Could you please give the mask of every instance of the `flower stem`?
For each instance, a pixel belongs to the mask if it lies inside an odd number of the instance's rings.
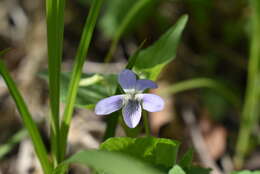
[[[146,136],[151,136],[150,125],[149,127],[148,113],[145,111],[143,111],[143,119],[144,117],[143,121],[145,122],[143,122],[145,130]]]
[[[240,96],[239,96],[233,91],[228,87],[217,81],[213,79],[207,78],[194,78],[192,79],[183,81],[176,83],[171,86],[167,88],[162,90],[161,94],[163,95],[176,94],[187,90],[191,90],[201,88],[208,88],[213,90],[217,92],[221,95],[229,102],[235,106],[236,108],[240,108],[242,104],[241,104],[240,100]]]

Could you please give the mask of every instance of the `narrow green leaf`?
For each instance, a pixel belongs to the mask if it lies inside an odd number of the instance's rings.
[[[17,144],[23,139],[27,136],[27,130],[23,128],[23,129],[20,130],[11,137],[5,144],[1,145],[0,146],[0,160],[8,153],[12,150],[15,145]]]
[[[31,115],[20,93],[17,88],[15,83],[11,77],[3,61],[0,58],[0,73],[5,81],[8,87],[10,93],[15,102],[15,103],[20,114],[23,122],[25,126],[28,131],[33,143],[36,154],[38,157],[45,174],[47,174],[51,173],[52,167],[48,159],[48,155],[44,145],[38,129],[37,126],[33,120]]]
[[[102,30],[107,38],[109,38],[113,37],[121,22],[122,22],[129,11],[136,2],[136,0],[120,1],[122,0],[110,0],[110,1],[105,3],[104,13],[105,14],[101,16],[99,24],[100,29]]]
[[[78,153],[74,155],[67,160],[55,170],[59,171],[60,167],[64,167],[65,164],[78,163],[86,165],[105,172],[105,173],[114,174],[164,174],[159,171],[133,158],[119,153],[103,151],[91,150],[86,150]],[[54,174],[59,174],[55,172],[54,172]]]
[[[139,54],[143,46],[146,41],[145,39],[139,46],[135,52],[130,58],[128,63],[125,68],[126,69],[132,69],[134,66],[137,60]]]
[[[69,168],[69,164],[67,164],[64,162],[60,163],[59,164],[56,168],[55,168],[51,174],[66,174],[66,172],[67,172]]]
[[[155,80],[161,71],[163,67],[175,58],[177,50],[177,47],[181,37],[181,35],[183,31],[188,19],[188,15],[184,15],[178,20],[176,24],[172,27],[164,34],[151,46],[141,51],[138,56],[136,63],[134,67],[134,70],[139,73],[145,73],[145,75],[148,79]]]
[[[117,45],[121,37],[128,27],[133,26],[133,24],[132,23],[137,21],[138,17],[139,19],[143,16],[138,16],[138,14],[140,14],[146,10],[144,9],[150,7],[153,5],[157,2],[159,1],[155,0],[141,0],[135,1],[134,5],[133,2],[133,1],[120,1],[117,0],[121,6],[125,6],[125,4],[128,9],[129,7],[129,11],[125,10],[122,8],[116,8],[112,6],[112,10],[114,11],[116,10],[120,11],[123,15],[125,15],[120,22],[121,23],[117,26],[116,27],[116,31],[114,35],[113,36],[112,42],[109,50],[105,58],[105,62],[110,62],[111,59],[117,47]],[[131,5],[132,3],[133,5],[132,4],[132,8]],[[113,26],[113,25],[114,24],[110,25]],[[143,17],[145,16],[144,14]]]
[[[60,162],[59,156],[60,152],[59,153],[60,127],[60,104],[59,100],[60,96],[60,76],[62,56],[63,43],[64,23],[64,16],[65,0],[46,0],[47,32],[48,54],[48,59],[49,81],[49,97],[50,105],[51,113],[50,111],[51,129],[51,138],[52,154],[54,158],[55,165]]]
[[[111,38],[115,36],[122,24],[123,23],[127,23],[124,21],[128,20],[126,27],[125,25],[125,30],[122,34],[131,30],[131,31],[138,26],[138,25],[143,23],[146,18],[154,12],[155,3],[160,1],[156,0],[152,0],[146,1],[146,3],[143,7],[143,8],[138,11],[137,12],[133,17],[129,19],[129,14],[138,1],[136,0],[129,0],[125,1],[119,0],[111,0],[106,2],[104,10],[104,14],[101,18],[100,21],[99,26],[104,33],[107,38]],[[144,0],[139,0],[142,1]]]
[[[82,69],[88,50],[93,33],[97,18],[102,4],[104,0],[95,0],[92,4],[86,23],[84,27],[83,32],[77,52],[75,63],[73,67],[73,70],[71,80],[69,85],[68,96],[67,96],[65,109],[61,126],[61,158],[59,159],[63,159],[66,153],[67,139],[70,123],[72,116],[73,111],[79,85],[81,76]]]
[[[246,91],[242,113],[242,117],[240,121],[240,127],[237,144],[236,145],[236,149],[234,161],[236,168],[243,168],[244,159],[249,149],[251,142],[251,136],[253,129],[257,126],[259,118],[259,85],[260,63],[260,6],[260,0],[251,0],[247,2],[249,2],[251,8],[251,12],[250,19],[251,17],[250,46],[250,55],[248,65],[248,74],[247,82]]]

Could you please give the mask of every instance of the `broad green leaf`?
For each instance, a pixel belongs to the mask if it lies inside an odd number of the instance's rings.
[[[67,160],[56,168],[53,174],[58,174],[58,172],[62,170],[63,167],[66,167],[66,164],[77,163],[83,164],[96,169],[103,172],[111,174],[164,174],[159,171],[153,168],[146,164],[145,164],[138,160],[129,156],[118,153],[105,151],[91,150],[86,150],[78,153],[74,155]]]
[[[176,161],[179,144],[177,141],[175,141],[168,139],[160,138],[148,137],[136,138],[121,137],[117,138],[111,138],[106,141],[102,143],[100,148],[103,150],[111,151],[115,152],[119,152],[130,155],[130,156],[135,157],[141,160],[149,163],[161,169],[165,169],[169,170],[175,163]]]
[[[179,162],[178,164],[183,168],[187,168],[191,166],[192,165],[193,155],[193,150],[191,149],[189,149],[182,157]]]
[[[245,170],[243,171],[234,171],[230,173],[232,174],[260,174],[260,171],[253,171]]]
[[[88,74],[83,74],[81,77],[80,83],[79,85],[78,92],[75,105],[79,107],[83,107],[83,108],[87,107],[91,107],[95,105],[98,101],[106,97],[113,95],[116,89],[117,81],[117,79],[115,75]],[[68,86],[70,78],[70,73],[63,73],[62,76],[62,83],[61,81],[62,87],[62,101],[66,101],[66,95],[68,91]]]
[[[150,79],[155,80],[161,71],[163,67],[174,59],[176,55],[178,43],[179,43],[181,36],[181,35],[186,24],[188,19],[188,15],[184,15],[178,20],[176,24],[169,29],[166,33],[161,36],[159,40],[158,40],[151,46],[141,51],[139,54],[135,65],[134,68],[136,72],[141,74],[145,72],[144,76]]]
[[[169,174],[186,174],[182,168],[178,165],[175,165],[169,172]]]
[[[109,96],[114,95],[117,85],[117,79],[116,75],[112,75],[92,74],[82,74],[81,79],[79,83],[79,87],[77,96],[75,106],[83,108],[90,108],[94,106],[98,101],[104,98]],[[68,87],[71,75],[71,72],[61,73],[61,99],[64,103],[65,102],[68,91]],[[41,76],[46,79],[47,73],[41,73]]]

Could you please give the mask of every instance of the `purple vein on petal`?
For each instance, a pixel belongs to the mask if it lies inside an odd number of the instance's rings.
[[[123,117],[125,122],[127,126],[131,128],[135,128],[138,124],[140,122],[141,116],[141,106],[139,101],[133,100],[129,100],[127,104],[123,108]]]

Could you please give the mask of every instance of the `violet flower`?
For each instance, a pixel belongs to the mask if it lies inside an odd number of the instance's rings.
[[[161,97],[153,94],[146,94],[142,93],[145,89],[152,88],[157,88],[157,85],[153,81],[149,80],[140,79],[136,79],[136,75],[130,70],[126,69],[121,72],[118,77],[118,81],[126,94],[117,95],[102,99],[96,104],[95,111],[96,115],[107,115],[118,110],[122,108],[122,112],[124,121],[128,127],[133,128],[137,126],[140,121],[141,117],[142,108],[150,112],[154,112],[161,111],[164,106],[164,102]]]

